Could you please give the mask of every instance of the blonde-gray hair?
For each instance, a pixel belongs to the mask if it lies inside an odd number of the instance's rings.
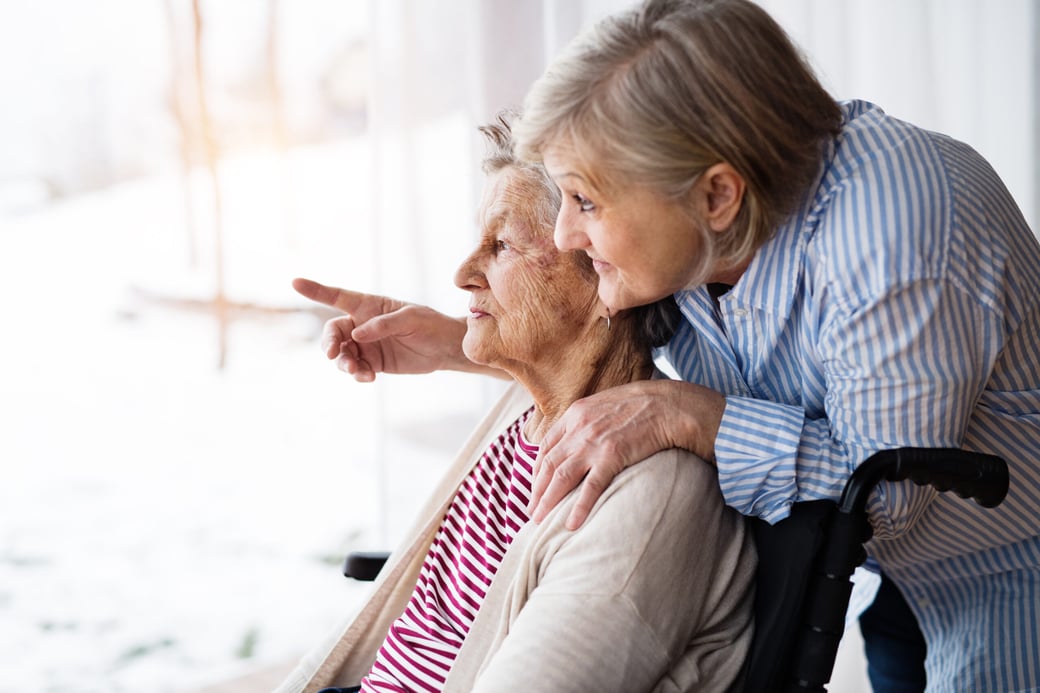
[[[695,282],[704,281],[711,266],[733,267],[747,261],[796,208],[819,171],[822,144],[840,131],[842,113],[782,28],[764,10],[748,0],[648,0],[639,7],[607,18],[573,41],[528,92],[521,121],[513,125],[518,157],[539,162],[546,146],[566,143],[589,169],[595,185],[609,189],[638,183],[674,199],[684,199],[700,175],[715,163],[727,162],[742,176],[747,186],[740,212],[728,232],[716,235],[700,222],[693,223],[705,242],[702,266],[694,269]]]

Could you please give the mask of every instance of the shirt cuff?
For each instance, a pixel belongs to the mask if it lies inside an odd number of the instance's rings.
[[[721,490],[727,504],[745,515],[756,516],[772,524],[787,517],[797,495],[796,463],[804,422],[804,411],[800,408],[743,397],[727,396],[725,409],[715,443],[715,456]]]

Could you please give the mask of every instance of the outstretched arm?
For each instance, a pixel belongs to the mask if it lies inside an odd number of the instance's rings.
[[[462,340],[466,332],[465,320],[448,316],[425,306],[403,302],[391,298],[328,286],[306,279],[298,278],[293,281],[293,289],[307,298],[343,311],[345,315],[328,321],[325,325],[321,344],[328,358],[335,361],[340,369],[350,374],[359,382],[372,382],[377,373],[412,374],[446,370],[491,374],[500,377],[507,377],[500,371],[475,364],[462,353]]]

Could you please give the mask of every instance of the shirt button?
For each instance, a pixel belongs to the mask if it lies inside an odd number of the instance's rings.
[[[747,309],[738,308],[733,311],[734,317],[745,317],[748,313]]]

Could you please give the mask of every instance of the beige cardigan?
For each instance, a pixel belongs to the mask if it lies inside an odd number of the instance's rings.
[[[525,525],[509,548],[445,684],[446,692],[539,690],[552,691],[725,691],[737,675],[750,643],[755,552],[741,516],[724,506],[713,468],[686,452],[668,449],[625,471],[610,485],[579,532],[569,532],[563,527],[574,496],[559,505],[542,523]],[[419,521],[380,574],[370,598],[329,640],[306,656],[275,693],[313,693],[324,687],[356,685],[368,672],[389,627],[408,602],[428,548],[455,491],[490,442],[532,404],[521,387],[512,386],[471,436],[419,517]]]

